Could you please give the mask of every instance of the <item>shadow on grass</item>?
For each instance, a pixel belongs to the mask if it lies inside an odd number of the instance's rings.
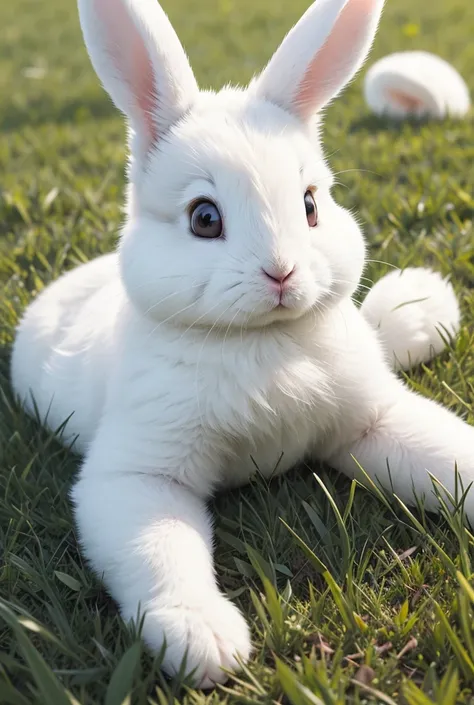
[[[415,132],[434,122],[428,118],[405,118],[401,121],[388,117],[383,117],[372,114],[367,114],[355,120],[350,125],[350,132],[353,133],[364,131],[373,132],[379,132],[383,131],[393,133],[401,133],[409,125]]]

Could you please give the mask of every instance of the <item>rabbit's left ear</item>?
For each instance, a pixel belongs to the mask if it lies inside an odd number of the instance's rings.
[[[78,0],[79,15],[86,45],[95,70],[115,104],[127,116],[136,136],[133,156],[141,158],[168,127],[179,119],[196,97],[198,88],[185,53],[166,15],[156,0]]]
[[[339,93],[361,67],[371,47],[385,0],[316,0],[285,38],[263,72],[252,86],[258,96],[275,103],[295,114],[302,120],[307,121]]]

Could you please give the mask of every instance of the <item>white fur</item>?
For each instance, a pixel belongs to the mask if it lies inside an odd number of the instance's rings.
[[[377,330],[384,347],[391,357],[391,362],[395,368],[409,369],[413,365],[428,361],[444,349],[446,338],[453,337],[459,331],[460,321],[459,306],[452,285],[435,272],[420,268],[410,268],[390,272],[375,284],[366,296],[361,308],[363,315]]]
[[[374,113],[400,119],[410,116],[440,119],[447,117],[464,117],[470,109],[470,99],[468,87],[456,69],[440,57],[424,51],[406,51],[389,55],[376,62],[366,74],[364,85],[365,100]]]
[[[71,415],[64,437],[86,456],[73,491],[76,519],[85,554],[118,602],[126,620],[145,612],[144,639],[155,650],[166,640],[165,670],[176,673],[184,656],[197,684],[206,687],[227,678],[221,667],[237,668],[237,657],[248,659],[252,644],[242,615],[218,590],[212,563],[212,532],[205,503],[218,488],[244,484],[255,472],[254,460],[264,475],[281,472],[308,456],[328,461],[350,475],[357,471],[351,452],[389,489],[388,460],[395,488],[404,500],[413,501],[413,489],[435,507],[428,469],[453,491],[456,459],[466,483],[474,477],[474,430],[439,406],[413,394],[392,373],[378,335],[351,300],[364,266],[364,239],[353,217],[333,201],[330,191],[332,181],[308,107],[328,99],[327,86],[335,93],[360,65],[370,45],[382,3],[363,0],[319,0],[294,37],[315,47],[309,70],[307,45],[288,63],[280,59],[247,91],[233,90],[195,94],[184,53],[177,53],[176,39],[163,13],[149,0],[79,0],[85,37],[99,75],[133,125],[130,204],[118,251],[75,269],[47,288],[27,310],[19,327],[12,360],[12,379],[17,396],[33,411],[32,395],[45,422],[53,429]],[[203,196],[214,200],[223,214],[226,236],[215,241],[195,238],[189,230],[188,204]],[[297,267],[282,298],[261,269],[272,267],[286,271]],[[320,222],[314,230],[308,227],[303,198],[310,184],[315,190]],[[299,73],[304,103],[283,95]],[[329,54],[321,50],[330,22],[338,28]],[[267,86],[283,86],[282,100],[274,103]],[[122,44],[127,35],[133,38],[133,55]],[[473,496],[469,495],[466,510],[474,516]],[[308,71],[320,81],[308,84]]]

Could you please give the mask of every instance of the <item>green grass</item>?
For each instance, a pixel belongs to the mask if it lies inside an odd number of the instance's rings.
[[[8,359],[16,321],[29,300],[62,271],[112,248],[121,219],[125,129],[88,65],[72,0],[21,0],[0,3],[0,93],[0,472],[0,704],[163,705],[167,703],[291,703],[295,705],[333,705],[375,703],[416,705],[474,703],[474,645],[473,536],[462,526],[460,514],[438,518],[426,516],[420,508],[411,516],[404,508],[353,485],[325,468],[300,468],[268,485],[262,480],[216,500],[217,569],[223,587],[241,605],[252,625],[255,655],[243,674],[209,695],[166,681],[159,673],[159,663],[139,648],[137,637],[121,624],[115,605],[87,568],[78,550],[67,493],[79,461],[13,405],[8,380]],[[474,198],[474,127],[472,118],[458,123],[393,125],[370,117],[363,103],[360,78],[329,111],[325,131],[327,150],[338,177],[337,199],[361,214],[371,251],[367,277],[377,278],[391,266],[427,264],[451,276],[463,305],[463,329],[454,347],[428,367],[412,371],[408,384],[474,422]],[[269,56],[281,37],[304,8],[307,0],[205,0],[167,0],[166,5],[204,86],[246,81]],[[426,48],[452,61],[474,87],[474,6],[471,0],[389,0],[372,59],[397,49]],[[32,78],[31,66],[44,70],[43,78]]]

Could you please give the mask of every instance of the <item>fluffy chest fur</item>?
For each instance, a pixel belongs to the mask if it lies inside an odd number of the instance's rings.
[[[112,383],[109,398],[110,409],[122,408],[124,421],[136,442],[134,454],[142,459],[144,471],[165,473],[197,486],[230,486],[244,483],[258,469],[266,475],[286,470],[302,458],[312,445],[329,431],[338,413],[331,359],[333,351],[321,347],[313,330],[316,320],[295,323],[282,329],[275,326],[262,331],[241,330],[200,333],[162,327],[155,345],[152,331],[141,331],[126,340],[149,340],[147,346],[126,343],[117,374],[121,387]]]

